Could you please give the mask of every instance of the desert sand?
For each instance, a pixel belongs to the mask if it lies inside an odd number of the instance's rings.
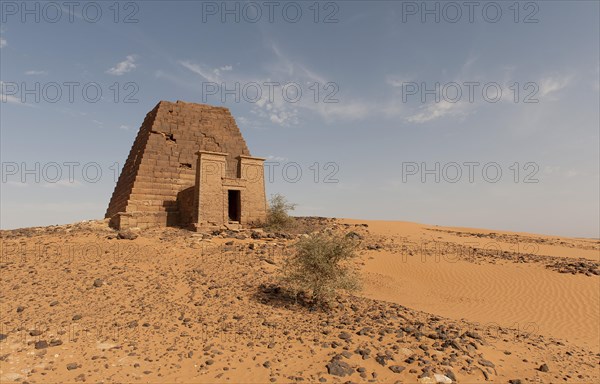
[[[174,228],[151,229],[118,234],[103,221],[90,221],[69,225],[1,231],[2,255],[0,262],[0,382],[53,382],[220,382],[237,383],[292,382],[513,383],[600,382],[600,241],[478,229],[441,227],[413,223],[313,218],[304,220],[308,228],[339,232],[360,239],[359,267],[364,289],[353,294],[341,293],[331,311],[312,310],[281,293],[277,270],[300,234],[266,233],[259,230],[226,230],[209,233],[196,233]]]

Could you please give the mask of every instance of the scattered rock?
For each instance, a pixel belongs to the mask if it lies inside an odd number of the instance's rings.
[[[480,340],[483,338],[480,335],[475,332],[468,331],[464,333],[466,334],[465,335],[469,337],[475,339]]]
[[[387,362],[390,358],[390,356],[379,354],[375,357],[376,362],[383,366],[387,366]]]
[[[326,365],[329,375],[342,376],[351,375],[354,371],[351,366],[347,363],[342,361],[338,358],[334,358]]]
[[[477,362],[479,362],[479,364],[486,367],[495,368],[495,364],[488,360],[484,359],[481,359]]]
[[[97,288],[102,286],[103,284],[103,280],[98,278],[99,279],[95,279],[93,283],[93,286]]]
[[[34,346],[35,346],[35,349],[43,349],[48,348],[48,343],[46,341],[42,340],[38,341],[37,341]]]
[[[450,384],[454,381],[448,377],[444,375],[438,374],[434,374],[434,378],[436,382],[436,383],[443,384]]]
[[[133,240],[137,238],[139,236],[138,235],[130,230],[121,230],[123,231],[119,231],[117,235],[117,239]]]
[[[76,363],[69,363],[69,365],[68,363],[66,367],[67,369],[68,370],[72,370],[76,369],[80,367],[81,366]]]
[[[547,364],[545,363],[541,365],[538,369],[539,371],[544,372],[549,372],[549,368]]]
[[[367,360],[370,356],[371,350],[367,348],[363,349],[359,349],[355,350],[355,353],[357,353],[361,355],[363,360]]]
[[[363,236],[362,236],[356,232],[352,231],[348,233],[347,232],[346,237],[355,240],[362,240],[363,238]]]
[[[457,381],[457,379],[454,373],[454,372],[449,369],[447,371],[446,369],[445,376],[446,376],[453,381]]]
[[[389,367],[390,370],[395,373],[400,373],[405,370],[405,367],[397,365],[393,365]]]

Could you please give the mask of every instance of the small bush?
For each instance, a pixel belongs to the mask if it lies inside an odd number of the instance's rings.
[[[327,235],[320,232],[301,239],[296,243],[296,252],[285,262],[282,272],[282,283],[298,294],[300,293],[307,296],[313,305],[328,305],[335,296],[338,290],[358,290],[360,285],[358,277],[354,268],[348,262],[357,256],[356,251],[358,244],[355,240],[337,235]]]
[[[266,227],[267,229],[276,231],[290,229],[293,225],[294,219],[289,216],[289,212],[295,209],[296,205],[288,202],[284,196],[280,194],[276,194],[271,196],[267,213],[267,218]]]

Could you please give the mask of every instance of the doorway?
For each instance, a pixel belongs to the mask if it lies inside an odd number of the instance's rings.
[[[230,222],[240,222],[241,216],[241,198],[239,190],[228,190],[228,217]]]

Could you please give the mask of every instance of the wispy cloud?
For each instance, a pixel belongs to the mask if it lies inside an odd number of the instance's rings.
[[[224,72],[232,71],[233,67],[231,65],[227,65],[212,69],[204,65],[191,62],[187,60],[185,61],[179,61],[179,64],[186,68],[194,73],[199,75],[210,82],[214,82],[217,83],[221,82],[221,73]]]
[[[37,76],[44,75],[48,74],[48,72],[44,70],[29,70],[25,72],[25,75],[33,76]]]
[[[286,82],[299,84],[305,93],[298,102],[292,103],[285,101],[279,92],[274,100],[265,101],[257,103],[254,109],[254,113],[268,117],[271,122],[284,126],[298,124],[302,111],[309,111],[317,114],[327,121],[348,120],[365,118],[374,110],[373,106],[359,99],[343,98],[339,93],[339,88],[332,82],[306,65],[296,58],[290,58],[274,43],[268,45],[276,58],[266,65],[264,69],[268,74],[269,79],[282,79]],[[314,96],[306,87],[316,86],[321,88],[320,99],[315,101]],[[330,101],[337,102],[324,102],[325,95],[329,96]],[[322,90],[327,87],[327,91]],[[335,94],[330,93],[335,90]]]
[[[539,87],[540,97],[552,100],[557,100],[558,98],[557,93],[570,85],[574,77],[570,75],[560,75],[558,76],[546,76],[540,80]]]
[[[7,40],[3,38],[0,38],[0,48],[3,48],[8,45]]]
[[[272,162],[284,162],[289,160],[288,158],[279,156],[278,156],[271,155],[267,156],[266,160]]]
[[[399,100],[392,98],[382,102],[367,100],[352,95],[347,92],[343,94],[338,88],[334,95],[322,89],[328,84],[333,84],[327,77],[312,69],[298,58],[289,56],[275,42],[268,42],[267,46],[273,57],[262,66],[262,75],[231,73],[231,66],[222,66],[217,68],[188,60],[177,61],[181,66],[200,76],[203,80],[220,84],[225,83],[231,89],[236,82],[243,84],[251,82],[261,84],[272,82],[281,84],[272,95],[263,88],[262,97],[250,106],[250,115],[241,119],[239,122],[247,126],[261,127],[265,121],[278,126],[287,127],[299,124],[304,112],[315,114],[327,122],[359,120],[377,115],[387,118],[402,118],[406,121],[414,123],[422,123],[446,116],[468,116],[468,105],[448,103],[440,103],[424,106],[418,111],[411,111]],[[302,88],[303,95],[297,102],[291,102],[283,97],[282,86],[292,83]],[[411,80],[412,76],[389,75],[385,80],[389,86],[396,88]],[[458,78],[467,78],[476,58],[469,57],[459,71]],[[313,88],[307,89],[316,84],[320,89],[320,100],[314,101]],[[338,101],[326,103],[323,99],[327,95]],[[168,77],[161,72],[159,77]]]
[[[386,78],[386,84],[387,84],[395,88],[399,88],[403,87],[406,83],[411,82],[413,82],[412,77],[404,76],[392,75],[388,75]]]
[[[406,118],[407,122],[420,124],[428,122],[439,118],[451,116],[459,116],[463,117],[468,115],[466,104],[461,102],[453,103],[444,100],[437,103],[434,103],[420,107],[421,111]]]
[[[238,117],[241,124],[259,129],[270,124],[286,127],[299,124],[303,111],[317,114],[327,121],[357,119],[364,118],[376,109],[377,105],[373,103],[367,103],[357,98],[341,100],[338,88],[332,95],[331,83],[326,77],[316,72],[296,57],[291,58],[287,55],[273,42],[269,41],[266,45],[272,56],[259,68],[260,72],[248,73],[234,71],[234,67],[230,65],[224,65],[216,67],[189,60],[180,60],[176,62],[189,71],[201,77],[203,81],[215,82],[220,87],[222,83],[231,90],[237,82],[242,87],[247,84],[272,84],[260,88],[261,96],[256,100],[248,101],[250,108],[250,115]],[[163,71],[156,71],[154,77],[166,79],[180,86],[198,91],[197,86],[174,75]],[[290,85],[301,88],[302,96],[294,102],[288,101],[284,95],[284,87]],[[319,101],[315,102],[314,86],[320,87]],[[339,99],[339,102],[325,103],[324,97]],[[292,88],[286,96],[293,98],[296,94]]]
[[[251,113],[264,120],[265,118],[275,125],[284,126],[289,126],[299,124],[298,110],[295,105],[296,104],[287,103],[279,98],[274,98],[273,100],[263,97],[255,103],[251,111]]]
[[[327,103],[315,103],[313,108],[309,104],[308,108],[316,112],[327,121],[339,120],[346,120],[363,119],[373,112],[374,107],[362,101],[349,101],[351,102]]]
[[[431,82],[416,80],[417,76],[409,76],[405,75],[388,75],[385,79],[386,84],[394,89],[399,89],[402,94],[402,100],[398,94],[391,97],[389,102],[379,105],[378,108],[383,114],[389,118],[403,118],[406,122],[416,124],[421,124],[445,117],[464,117],[470,114],[470,110],[476,108],[475,103],[470,103],[461,100],[454,102],[443,100],[439,100],[421,105],[415,108],[410,106],[405,99],[406,95],[404,93],[409,83],[415,86],[423,92],[423,88],[433,88],[439,81]],[[472,68],[478,60],[477,56],[471,55],[466,58],[463,64],[450,81],[460,85],[466,81],[478,81],[479,77]],[[412,100],[416,100],[419,95],[417,93]]]
[[[120,62],[113,67],[106,71],[106,73],[117,76],[121,76],[133,70],[137,67],[136,63],[135,63],[137,59],[136,55],[128,55],[124,61]]]
[[[26,104],[22,102],[21,99],[12,95],[7,95],[3,93],[0,92],[0,102],[14,104]]]
[[[8,84],[1,81],[0,82],[0,103],[5,103],[23,106],[30,107],[34,107],[34,105],[24,102],[18,97],[10,94],[6,94],[6,86],[11,84]]]

